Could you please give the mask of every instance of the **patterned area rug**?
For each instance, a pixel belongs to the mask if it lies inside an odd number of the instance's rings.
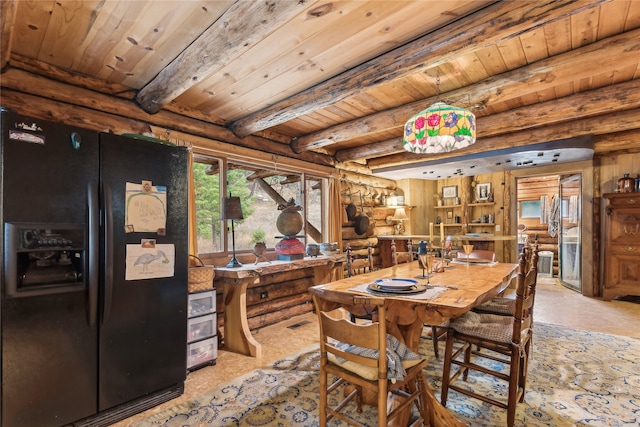
[[[640,340],[624,337],[537,324],[535,330],[525,402],[518,405],[515,425],[520,427],[557,426],[640,426]],[[218,387],[196,398],[136,423],[131,427],[181,426],[317,426],[319,353],[315,347],[278,361],[272,365],[259,369]],[[447,407],[459,418],[472,426],[506,426],[506,412],[501,409],[450,391]],[[442,362],[433,357],[431,340],[422,340],[420,351],[434,361],[425,372],[428,381],[438,397],[441,382]],[[506,395],[506,385],[477,375],[470,375],[468,380],[476,390],[483,389],[488,393]],[[358,414],[362,423],[371,426],[377,426],[375,408],[366,405],[362,414]],[[330,425],[345,425],[338,421]]]

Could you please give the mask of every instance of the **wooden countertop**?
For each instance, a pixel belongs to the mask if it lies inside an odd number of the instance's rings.
[[[330,266],[334,264],[346,262],[346,254],[338,254],[330,256],[306,257],[302,259],[289,261],[274,260],[270,262],[262,261],[256,264],[252,263],[243,264],[242,266],[237,268],[217,267],[214,268],[216,278],[226,278],[239,279],[259,276],[306,268],[310,268],[326,266]]]

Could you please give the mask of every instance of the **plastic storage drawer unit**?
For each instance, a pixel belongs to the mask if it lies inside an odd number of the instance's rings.
[[[217,338],[215,335],[214,337],[188,344],[187,363],[187,368],[190,369],[211,363],[214,364],[217,358]]]
[[[216,293],[214,288],[212,290],[190,293],[188,299],[187,346],[187,370],[191,371],[207,365],[216,363],[218,347],[216,303]]]
[[[216,312],[216,299],[215,292],[211,291],[202,292],[189,294],[188,301],[188,317],[191,318],[198,316],[214,313]]]

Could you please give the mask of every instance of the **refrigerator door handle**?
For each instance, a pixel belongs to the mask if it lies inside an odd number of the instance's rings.
[[[105,268],[104,275],[104,300],[102,320],[102,324],[106,324],[109,319],[111,310],[113,287],[113,224],[112,201],[112,194],[110,186],[103,182],[103,196],[104,218],[104,264]]]
[[[87,199],[88,207],[88,245],[87,249],[88,265],[88,302],[87,321],[90,326],[95,326],[97,319],[98,304],[99,270],[99,213],[98,188],[97,181],[90,181],[88,188],[88,195]]]

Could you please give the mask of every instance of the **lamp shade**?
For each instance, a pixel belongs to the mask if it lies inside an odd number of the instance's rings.
[[[243,215],[241,207],[240,198],[231,196],[229,197],[222,197],[222,220],[239,220],[243,219]]]
[[[401,207],[402,208],[396,208],[396,209],[392,218],[392,220],[396,220],[401,221],[408,220],[409,218],[406,213],[405,209]]]
[[[411,117],[405,125],[403,144],[404,149],[413,153],[442,153],[464,148],[474,143],[476,138],[476,126],[475,115],[470,111],[460,107],[456,107],[440,102],[436,102],[427,109]]]

